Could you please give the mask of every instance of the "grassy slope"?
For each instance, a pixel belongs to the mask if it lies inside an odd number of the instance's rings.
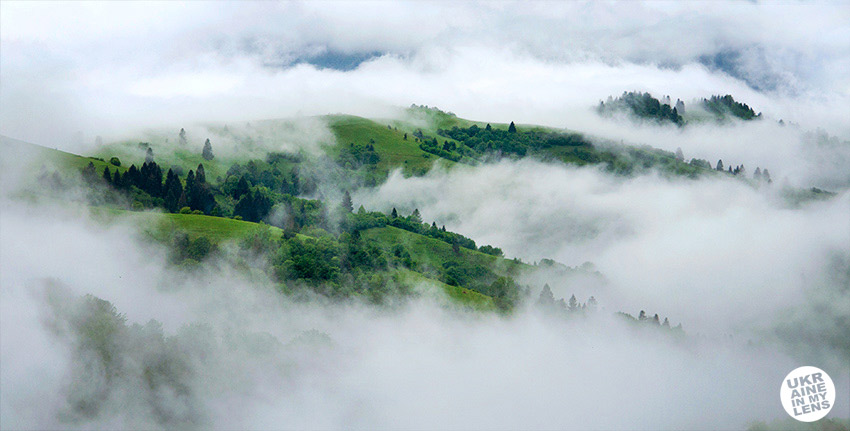
[[[98,174],[103,172],[104,167],[109,166],[110,171],[114,171],[117,167],[102,161],[70,153],[56,149],[49,148],[34,144],[28,143],[3,136],[0,136],[0,153],[6,155],[11,154],[18,160],[26,160],[37,175],[42,165],[55,164],[57,168],[62,168],[66,170],[79,172],[91,162],[95,167]],[[123,173],[127,170],[129,164],[122,163],[122,166],[117,169]]]
[[[380,228],[372,228],[362,232],[363,237],[378,242],[384,249],[389,249],[396,244],[404,244],[410,252],[413,259],[420,264],[436,268],[442,268],[444,263],[455,257],[450,244],[439,240],[390,226]],[[478,265],[491,267],[498,275],[511,275],[530,267],[529,265],[461,247],[460,256],[466,261]]]
[[[421,286],[434,286],[439,289],[455,303],[462,305],[468,306],[476,310],[485,311],[496,311],[496,305],[491,297],[462,287],[448,285],[437,280],[429,278],[422,274],[408,269],[399,269],[405,280],[413,284]]]
[[[453,165],[451,161],[445,160],[421,150],[412,133],[415,129],[408,125],[403,125],[397,130],[387,128],[387,124],[381,124],[375,121],[359,117],[344,115],[335,115],[326,117],[329,126],[337,139],[338,147],[351,143],[367,145],[372,139],[376,140],[374,146],[380,157],[377,167],[378,172],[384,175],[389,171],[395,168],[401,167],[405,175],[421,174],[429,170],[435,160],[440,160],[448,165]],[[408,133],[408,139],[404,139],[404,133]]]
[[[154,160],[165,172],[173,165],[183,166],[184,170],[184,178],[188,171],[196,169],[199,164],[203,164],[207,178],[215,179],[219,176],[223,177],[232,164],[230,160],[225,161],[218,157],[210,161],[203,159],[200,149],[195,150],[189,147],[181,148],[174,142],[166,143],[164,139],[152,138],[147,140],[154,152]],[[132,163],[139,167],[145,162],[145,151],[139,147],[138,142],[124,141],[107,144],[97,150],[96,155],[107,160],[114,156],[120,158],[122,166],[129,167]]]
[[[283,230],[273,226],[231,219],[201,215],[146,212],[136,212],[107,208],[94,208],[93,213],[107,221],[111,221],[118,217],[129,217],[137,225],[148,226],[155,238],[166,238],[165,234],[177,229],[187,232],[190,238],[205,236],[214,242],[219,243],[242,239],[267,228],[273,239],[280,239]],[[417,259],[430,254],[433,250],[437,250],[430,260],[431,264],[440,264],[451,251],[451,247],[442,242],[413,233],[390,227],[372,229],[368,231],[369,235],[375,235],[383,248],[389,250],[394,244],[392,239],[404,240],[409,244]],[[458,304],[470,307],[477,310],[495,310],[495,305],[491,297],[462,287],[448,285],[418,272],[406,269],[398,269],[404,279],[414,285],[432,286],[441,289],[445,295]],[[480,262],[494,262],[501,259],[471,250],[462,249],[464,257]],[[310,237],[298,234],[302,240]],[[448,246],[447,252],[440,244]]]

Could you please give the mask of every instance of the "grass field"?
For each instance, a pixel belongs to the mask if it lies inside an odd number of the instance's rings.
[[[68,172],[74,171],[79,172],[91,162],[95,167],[98,174],[103,172],[104,167],[109,166],[111,172],[117,168],[123,175],[129,165],[122,164],[121,168],[107,163],[108,157],[103,161],[70,153],[25,142],[2,136],[0,136],[0,148],[5,157],[10,156],[10,160],[4,160],[4,163],[25,163],[37,176],[43,164],[47,169],[53,167],[61,171]]]
[[[390,226],[369,229],[362,232],[363,237],[376,242],[386,249],[390,249],[396,244],[402,244],[407,247],[413,259],[421,264],[435,268],[442,268],[444,263],[456,257],[450,244],[439,240]],[[495,272],[500,275],[511,275],[530,267],[529,265],[515,261],[460,247],[460,256],[463,260],[472,264],[490,267]]]
[[[375,149],[381,158],[376,168],[380,174],[385,176],[387,172],[395,168],[402,168],[405,175],[418,175],[427,172],[436,160],[451,166],[454,162],[445,160],[421,150],[412,133],[415,129],[410,130],[398,129],[389,129],[386,124],[380,124],[374,121],[359,117],[343,115],[327,116],[329,126],[337,139],[337,148],[351,143],[367,145],[373,140]],[[408,139],[404,139],[404,133],[408,133]]]
[[[199,164],[203,164],[207,179],[214,180],[219,177],[223,178],[232,162],[218,157],[210,161],[203,159],[200,149],[193,151],[189,148],[174,148],[178,146],[173,143],[168,144],[163,140],[151,139],[150,145],[154,152],[154,160],[162,168],[165,174],[170,167],[175,165],[183,168],[183,179],[189,170],[195,170]],[[146,150],[140,148],[137,142],[123,141],[108,144],[97,150],[96,155],[107,160],[111,157],[118,157],[125,169],[134,163],[138,168],[144,163]]]
[[[406,269],[400,269],[399,272],[403,275],[403,279],[410,284],[418,286],[422,289],[432,287],[436,289],[440,289],[445,296],[449,298],[452,303],[463,306],[467,306],[475,310],[482,311],[497,311],[496,305],[491,297],[462,287],[448,285],[439,281],[427,277],[417,272]],[[429,293],[425,290],[424,294]]]

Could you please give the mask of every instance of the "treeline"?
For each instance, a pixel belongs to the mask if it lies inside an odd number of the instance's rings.
[[[134,209],[149,208],[161,208],[169,212],[193,213],[224,217],[230,217],[253,222],[267,220],[278,227],[299,229],[311,225],[329,227],[325,208],[321,201],[299,198],[296,194],[316,192],[316,181],[310,176],[300,175],[298,156],[279,153],[270,153],[265,161],[251,160],[243,165],[236,163],[229,168],[225,177],[217,186],[207,180],[204,165],[200,164],[182,179],[174,167],[169,168],[163,181],[163,170],[153,159],[152,149],[148,148],[146,160],[140,169],[132,164],[123,175],[116,165],[114,172],[108,166],[98,175],[92,162],[81,171],[85,182],[91,184],[104,184],[114,191],[124,194]],[[286,217],[271,217],[276,212]]]
[[[724,172],[735,176],[747,177],[747,170],[743,164],[735,166],[730,165],[724,170],[724,165],[722,159],[715,164],[715,169],[720,172]],[[753,173],[752,179],[758,182],[772,183],[771,175],[768,169],[766,168],[762,170],[759,166]]]
[[[450,129],[437,129],[437,135],[446,139],[425,135],[420,128],[413,132],[414,141],[419,143],[419,148],[424,151],[452,161],[471,164],[487,160],[492,157],[510,156],[523,157],[534,151],[557,146],[577,146],[593,147],[579,134],[544,132],[535,130],[519,131],[512,121],[506,130],[495,128],[488,124],[483,128],[476,125],[464,128],[454,126]]]
[[[682,334],[684,333],[681,323],[677,324],[675,327],[671,327],[668,317],[664,317],[663,323],[660,319],[660,315],[656,313],[651,317],[648,316],[644,310],[641,310],[637,318],[636,318],[630,314],[623,312],[617,312],[616,314],[621,317],[630,322],[641,325],[646,325],[669,330]]]
[[[555,300],[553,292],[548,284],[545,284],[535,303],[537,308],[547,312],[558,312],[572,314],[576,314],[596,311],[598,304],[596,299],[591,295],[586,302],[580,304],[574,293],[567,301],[563,298]]]
[[[375,150],[374,146],[375,142],[374,139],[370,139],[369,145],[350,143],[342,148],[336,160],[338,165],[347,169],[357,169],[365,165],[376,165],[380,160],[380,156]]]
[[[631,91],[633,92],[625,92],[617,98],[608,97],[607,101],[600,101],[596,111],[601,115],[610,117],[619,112],[624,112],[637,118],[655,121],[661,123],[669,122],[680,126],[684,126],[685,105],[683,101],[677,99],[674,106],[669,96],[657,99],[647,92]],[[751,120],[761,118],[761,113],[756,113],[749,105],[734,100],[733,96],[727,94],[723,96],[717,95],[702,99],[699,104],[705,111],[714,116],[716,120],[721,121],[731,116],[744,120]]]
[[[733,96],[727,94],[724,96],[714,95],[707,99],[702,99],[702,104],[705,110],[715,115],[718,119],[722,119],[729,115],[745,120],[751,120],[761,118],[761,113],[756,114],[754,110],[746,104],[734,100]]]
[[[132,164],[123,175],[117,167],[114,172],[110,171],[109,165],[105,166],[100,176],[95,171],[94,165],[90,162],[82,171],[82,178],[88,183],[95,183],[100,179],[105,184],[117,191],[123,192],[132,199],[137,206],[146,207],[161,207],[170,212],[177,212],[181,210],[196,211],[207,214],[217,215],[218,212],[211,185],[207,182],[203,164],[199,165],[196,171],[190,170],[185,180],[185,188],[182,180],[170,168],[167,172],[164,184],[162,169],[156,162],[151,160],[143,163],[140,169]]]
[[[357,212],[353,212],[350,195],[346,191],[341,206],[343,216],[340,226],[341,230],[351,233],[375,227],[391,226],[439,240],[449,244],[456,248],[462,247],[468,249],[503,258],[503,252],[500,248],[487,245],[477,247],[475,241],[458,233],[447,231],[445,225],[438,228],[435,221],[429,224],[423,222],[419,210],[415,209],[409,216],[400,216],[396,208],[393,208],[388,215],[381,212],[367,212],[364,207],[360,206]]]
[[[680,126],[684,124],[683,115],[684,102],[678,100],[676,106],[672,107],[669,102],[663,103],[658,99],[654,98],[650,93],[632,92],[625,92],[619,97],[615,99],[609,98],[607,103],[601,101],[597,108],[597,112],[602,115],[611,116],[618,112],[625,112],[639,118],[644,119],[654,120],[660,123],[669,122]]]
[[[489,123],[483,129],[476,125],[465,128],[453,127],[449,129],[441,129],[437,131],[438,135],[452,139],[462,144],[456,148],[448,141],[443,144],[443,150],[449,150],[460,151],[466,155],[479,160],[484,156],[491,153],[514,155],[522,157],[533,151],[552,147],[567,146],[580,146],[591,147],[592,145],[579,134],[559,133],[535,130],[520,131],[512,121],[506,129],[493,128]]]
[[[381,304],[391,299],[398,299],[414,294],[409,280],[405,280],[397,269],[408,269],[425,274],[449,285],[460,286],[490,296],[501,310],[509,311],[520,298],[520,288],[512,278],[500,276],[493,272],[489,264],[479,263],[459,253],[451,253],[438,268],[418,259],[420,251],[405,243],[387,244],[373,238],[366,238],[363,232],[368,228],[386,226],[389,218],[381,212],[367,212],[361,208],[355,213],[348,213],[342,224],[346,229],[335,236],[317,227],[304,232],[311,236],[303,236],[286,229],[280,239],[273,239],[268,230],[262,230],[241,242],[240,248],[251,256],[265,256],[268,260],[269,273],[286,293],[295,294],[310,292],[333,298],[363,297],[376,304]]]

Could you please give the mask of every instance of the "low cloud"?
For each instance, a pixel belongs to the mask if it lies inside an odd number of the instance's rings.
[[[574,267],[590,260],[611,284],[605,298],[621,309],[645,308],[687,319],[692,329],[713,334],[732,333],[747,336],[745,328],[757,323],[773,322],[783,308],[793,308],[813,278],[826,273],[833,253],[848,255],[846,244],[850,243],[850,225],[846,217],[850,204],[847,192],[829,201],[809,204],[801,209],[789,209],[778,184],[756,188],[738,180],[722,177],[698,180],[664,179],[651,174],[629,179],[612,177],[595,168],[579,168],[525,160],[517,162],[509,161],[474,168],[459,167],[446,171],[436,170],[423,177],[405,178],[399,173],[392,174],[386,183],[374,189],[363,189],[355,195],[355,204],[387,212],[395,205],[403,215],[418,207],[425,222],[433,221],[475,239],[480,244],[497,244],[510,257],[518,257],[530,262],[549,257]]]
[[[510,318],[459,314],[422,300],[392,311],[361,306],[294,303],[276,293],[267,280],[247,279],[223,266],[188,279],[163,266],[164,258],[158,247],[131,240],[135,232],[119,222],[104,230],[84,217],[55,211],[35,214],[6,202],[2,214],[2,363],[2,419],[4,428],[128,427],[297,428],[470,428],[496,429],[535,426],[545,428],[738,428],[753,420],[782,416],[775,389],[795,361],[771,347],[747,347],[743,341],[706,338],[675,342],[667,333],[635,328],[604,311],[585,319],[559,319],[529,310]],[[109,301],[127,318],[127,327],[112,339],[114,359],[121,361],[120,373],[99,384],[107,375],[86,347],[86,334],[72,330],[83,315],[75,313],[87,292]],[[95,412],[80,416],[72,401],[96,395]],[[141,334],[155,337],[151,341],[130,347]],[[177,373],[159,385],[156,373]],[[839,372],[834,374],[838,389],[848,384]],[[164,334],[166,344],[159,344],[156,334]],[[148,320],[161,321],[161,330]],[[836,405],[836,414],[848,414]]]

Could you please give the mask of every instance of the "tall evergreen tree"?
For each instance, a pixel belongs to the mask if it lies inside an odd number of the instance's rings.
[[[204,144],[203,150],[202,153],[202,157],[206,160],[212,160],[215,158],[214,157],[211,145],[210,140],[207,138]]]
[[[164,187],[165,189],[164,204],[167,210],[173,213],[177,212],[181,209],[180,202],[181,196],[183,196],[183,187],[179,178],[170,168],[166,175],[166,179]]]
[[[509,126],[508,131],[510,133],[516,133],[517,131],[516,127],[513,121],[512,121]]]
[[[179,143],[182,145],[186,145],[187,143],[186,133],[184,129],[182,127],[179,132]]]
[[[195,179],[196,183],[201,184],[205,183],[206,181],[205,176],[205,172],[203,164],[199,164],[195,172]]]
[[[555,303],[554,296],[549,285],[545,284],[539,296],[537,301],[537,305],[543,307],[552,307]]]
[[[239,180],[236,187],[233,192],[233,198],[238,200],[239,199],[250,191],[251,186],[247,179],[245,175],[242,175]]]
[[[154,160],[154,155],[153,151],[151,147],[148,147],[148,148],[146,152],[146,157],[145,162],[148,163],[152,163]]]
[[[195,192],[194,192],[196,185],[195,174],[193,170],[190,170],[187,176],[185,184],[185,189],[186,205],[191,209],[197,209],[197,205],[195,201]]]
[[[394,219],[398,217],[398,213],[395,207],[394,206],[391,213],[391,217]]]
[[[723,171],[724,169],[724,168],[723,164],[722,159],[719,159],[716,165],[716,170],[719,171]]]
[[[353,206],[351,196],[349,192],[347,191],[346,190],[343,196],[342,203],[341,205],[344,211],[349,212],[349,213],[353,211]]]
[[[579,308],[577,300],[574,294],[572,294],[568,302],[568,310],[571,311],[577,311]]]
[[[93,162],[89,162],[87,166],[82,170],[82,176],[85,181],[91,183],[96,179],[96,170],[94,166]]]
[[[105,166],[104,169],[102,176],[107,185],[112,183],[112,175],[110,171],[108,166]]]

